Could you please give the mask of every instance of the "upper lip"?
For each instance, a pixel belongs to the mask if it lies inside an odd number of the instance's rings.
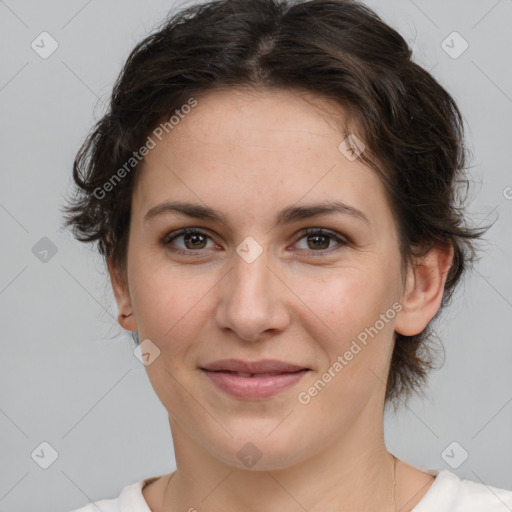
[[[300,370],[309,369],[305,367],[277,360],[270,359],[255,361],[246,361],[238,359],[227,359],[216,361],[203,366],[202,369],[213,371],[230,371],[235,372],[256,374],[263,373],[273,373],[277,374],[282,373],[295,372]]]

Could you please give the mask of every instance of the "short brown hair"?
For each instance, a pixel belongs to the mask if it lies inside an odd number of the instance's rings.
[[[159,29],[139,43],[130,54],[114,86],[108,112],[96,124],[77,154],[72,171],[77,191],[65,209],[66,224],[80,241],[97,242],[100,253],[121,269],[125,269],[131,200],[137,174],[137,165],[104,195],[97,192],[144,142],[153,129],[193,97],[221,88],[246,87],[303,90],[335,101],[347,111],[366,147],[361,158],[377,172],[385,187],[398,230],[403,264],[407,264],[435,243],[450,244],[454,247],[454,259],[446,281],[441,309],[447,305],[463,273],[476,258],[474,243],[488,228],[469,228],[465,222],[460,187],[470,183],[464,176],[466,156],[462,117],[453,98],[427,71],[412,61],[412,52],[405,40],[365,5],[351,0],[216,0],[186,8],[166,19]],[[433,361],[427,346],[433,335],[431,323],[415,337],[397,334],[386,393],[386,401],[409,397],[411,390],[420,391]]]

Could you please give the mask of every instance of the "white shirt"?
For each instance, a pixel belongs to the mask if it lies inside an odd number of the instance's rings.
[[[420,469],[436,477],[434,482],[412,512],[512,512],[512,491],[497,488],[468,480],[461,480],[456,474],[444,469],[440,470]],[[130,484],[123,488],[119,496],[114,499],[106,499],[94,502],[70,512],[132,512],[152,512],[142,494],[142,489],[147,482],[158,477],[152,477]]]

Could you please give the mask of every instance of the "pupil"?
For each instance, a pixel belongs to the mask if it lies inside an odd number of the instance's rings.
[[[319,244],[315,242],[314,244],[316,248],[327,248],[329,244],[327,237],[323,235],[311,235],[309,238],[310,242],[312,240],[314,240],[318,241],[320,239],[325,239],[323,240],[328,242],[326,244],[325,241],[323,245],[322,243]]]
[[[202,241],[204,244],[204,240],[200,240],[200,239],[205,237],[201,234],[195,233],[197,234],[190,234],[190,233],[185,235],[185,245],[188,247],[187,243],[192,240],[192,245],[196,248]]]

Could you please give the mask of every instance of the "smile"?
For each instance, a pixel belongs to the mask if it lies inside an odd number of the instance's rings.
[[[214,371],[203,369],[201,370],[218,389],[230,395],[240,399],[253,400],[263,399],[271,397],[288,388],[298,383],[309,370],[303,369],[292,372],[272,373],[251,373],[227,371]]]

